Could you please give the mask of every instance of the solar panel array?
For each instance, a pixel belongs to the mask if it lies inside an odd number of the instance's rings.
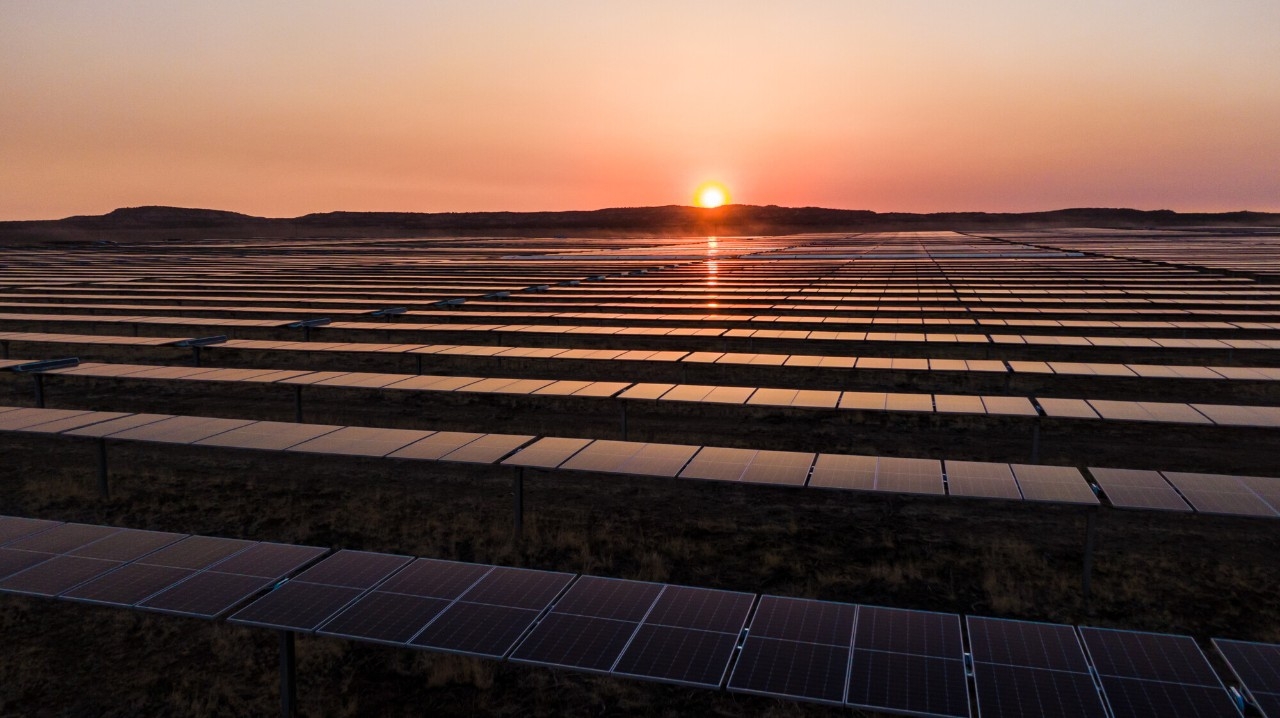
[[[1098,493],[1080,471],[1073,467],[741,449],[736,448],[462,432],[370,428],[150,414],[0,407],[0,433],[22,433],[219,448],[512,466],[552,470],[903,494],[981,498],[1087,506],[1102,505]],[[1096,468],[1087,469],[1112,507],[1272,518],[1280,517],[1280,478]]]
[[[228,616],[231,623],[675,684],[846,706],[905,715],[964,718],[1004,718],[1020,716],[1121,718],[1161,715],[1242,716],[1239,707],[1197,644],[1185,636],[1019,621],[720,590],[377,553],[264,543],[0,516],[0,593],[27,594],[210,619]],[[1280,689],[1280,646],[1216,639],[1214,644],[1253,703],[1266,713],[1274,710]]]
[[[110,246],[26,246],[7,249],[0,284],[0,427],[4,440],[94,440],[103,452],[120,441],[302,455],[466,463],[595,477],[647,477],[965,499],[1075,507],[1157,511],[1156,522],[1203,514],[1280,518],[1280,482],[1267,451],[1280,424],[1280,236],[1276,232],[1052,230],[968,234],[937,232],[615,240],[530,238],[184,240]],[[0,590],[204,617],[228,617],[234,623],[912,715],[1096,715],[1239,714],[1213,668],[1191,638],[971,617],[362,552],[325,550],[8,518],[0,523]],[[1219,640],[1216,646],[1245,692],[1264,713],[1280,693],[1267,646]],[[459,410],[428,426],[386,426],[374,409],[385,398],[504,412],[502,426],[468,424]],[[260,393],[335,405],[358,402],[362,416],[320,424],[271,420],[242,397]],[[157,404],[176,396],[222,396],[223,417],[185,416]],[[722,442],[743,421],[805,436]],[[568,420],[546,437],[544,413],[574,414],[590,412],[590,428]],[[84,361],[31,375],[22,364],[70,355]],[[936,455],[960,432],[982,451]],[[594,425],[607,409],[620,417],[616,438]],[[90,411],[90,397],[110,397],[109,411]],[[1041,443],[1059,452],[1041,462]]]

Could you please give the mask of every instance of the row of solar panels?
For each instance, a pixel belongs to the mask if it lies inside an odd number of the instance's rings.
[[[1097,265],[1080,267],[1093,277],[1055,277],[1054,263],[1024,264],[1021,272],[1005,263],[984,276],[959,270],[958,274],[915,273],[896,277],[866,266],[843,276],[820,276],[833,268],[820,264],[730,263],[705,256],[679,266],[643,264],[660,260],[645,258],[595,269],[579,264],[540,268],[542,272],[525,274],[469,275],[455,267],[444,282],[436,275],[415,279],[413,275],[366,275],[366,282],[312,283],[286,274],[267,280],[224,272],[222,280],[201,284],[191,270],[135,281],[99,273],[80,274],[81,282],[68,281],[66,270],[25,273],[8,269],[9,282],[29,285],[11,296],[126,299],[134,297],[172,301],[277,299],[283,301],[323,301],[331,297],[355,297],[372,300],[395,296],[417,299],[526,287],[541,282],[559,283],[552,293],[563,297],[606,296],[632,300],[694,300],[711,296],[740,301],[774,303],[781,301],[863,301],[884,299],[952,304],[965,300],[1005,302],[1088,303],[1115,299],[1149,303],[1175,301],[1225,303],[1237,300],[1263,302],[1277,298],[1278,291],[1245,279],[1195,278],[1179,272],[1115,273]],[[521,270],[540,269],[522,262],[506,265]],[[591,284],[583,282],[625,277],[625,281]],[[718,261],[713,273],[704,261]]]
[[[621,441],[460,432],[370,428],[150,414],[0,407],[0,431],[198,446],[514,466],[553,470],[905,494],[1030,501],[1090,506],[1099,504],[1102,493],[1113,507],[1273,518],[1280,518],[1280,478],[1089,467],[1092,485],[1078,469],[1071,467],[779,451]]]
[[[512,358],[572,359],[792,367],[871,371],[1021,373],[1047,375],[1266,381],[1280,381],[1280,367],[1262,367],[1127,364],[1080,362],[894,357],[869,357],[661,350],[579,349],[482,345],[359,343],[230,339],[208,346],[209,350],[230,349],[277,352],[308,352],[485,356]],[[197,338],[149,337],[22,332],[0,332],[0,342],[122,346],[174,346]]]
[[[402,308],[398,315],[405,318],[460,320],[479,322],[486,320],[507,324],[517,321],[566,320],[608,322],[666,322],[682,326],[690,324],[721,324],[722,329],[742,329],[754,324],[784,325],[820,325],[917,327],[927,331],[931,327],[964,327],[977,330],[983,327],[998,327],[1136,330],[1134,329],[1280,331],[1280,323],[1260,321],[1190,321],[1168,320],[1157,321],[972,318],[968,311],[963,318],[871,317],[832,315],[797,315],[763,316],[724,314],[673,314],[626,312],[572,312],[529,311],[513,308],[502,311],[469,310],[465,312]],[[299,311],[298,307],[181,305],[98,303],[0,302],[0,307],[23,310],[69,308],[80,310],[148,312],[149,317],[160,311],[182,315],[197,315],[191,321],[201,321],[199,313],[240,314],[285,314],[293,321]],[[320,303],[359,304],[360,308],[324,307],[317,310],[328,314],[353,316],[368,315],[382,308],[370,306],[369,300],[335,300]],[[885,307],[866,307],[865,311],[878,314],[886,311]],[[396,296],[395,300],[404,304],[405,298]],[[81,301],[95,297],[79,297]]]
[[[258,542],[0,516],[0,591],[207,619],[229,616],[230,623],[685,685],[915,715],[969,718],[975,703],[979,718],[1240,716],[1244,694],[1267,718],[1280,718],[1280,645],[1214,639],[1240,690],[1229,691],[1193,638],[1183,636],[970,616],[803,599],[386,554]]]
[[[1241,339],[1231,338],[1209,339],[1151,337],[1116,337],[955,333],[827,331],[743,329],[727,329],[711,327],[628,327],[520,324],[392,323],[364,321],[360,322],[332,322],[321,328],[327,331],[353,330],[397,332],[421,332],[425,331],[459,333],[481,332],[560,335],[573,334],[637,336],[682,336],[813,341],[961,344],[997,344],[1168,349],[1280,349],[1280,339]],[[223,327],[285,328],[296,322],[289,320],[275,320],[175,317],[0,313],[0,321],[109,324],[168,325]]]
[[[467,300],[465,311],[408,309],[398,314],[416,318],[443,318],[449,322],[464,320],[546,320],[673,322],[683,324],[709,322],[732,324],[833,324],[883,326],[959,326],[975,328],[981,326],[1118,329],[1195,329],[1276,331],[1280,325],[1268,320],[1277,316],[1274,311],[1235,309],[1158,308],[1139,310],[1129,308],[1050,310],[1041,308],[876,306],[872,305],[738,305],[730,308],[804,312],[827,311],[827,315],[740,315],[723,313],[706,313],[707,303],[672,303],[656,306],[648,304],[603,303],[610,308],[627,311],[580,311],[581,303],[547,300],[534,304],[528,299],[520,301]],[[98,302],[24,302],[0,302],[0,307],[25,310],[44,309],[110,310],[132,312],[218,313],[223,314],[283,314],[296,317],[299,307],[130,304]],[[1073,316],[1093,314],[1217,316],[1216,321],[1142,320],[1074,320],[1049,317],[1056,314]],[[345,303],[359,304],[359,308],[313,306],[310,310],[333,315],[357,316],[374,314],[380,307],[371,307],[369,300],[341,300]],[[1032,319],[970,318],[976,313],[1016,315],[1029,314],[1050,318]],[[957,318],[882,316],[883,314],[958,314]],[[689,310],[676,313],[655,313],[655,310]],[[1257,321],[1241,320],[1240,316],[1256,317]],[[501,311],[484,311],[489,307],[501,307]],[[516,308],[534,305],[538,310]]]
[[[609,398],[637,401],[677,402],[802,409],[983,415],[1013,417],[1039,417],[1034,401],[1025,397],[815,390],[679,384],[421,375],[355,372],[106,364],[91,362],[42,372],[52,375],[169,381],[234,382],[380,389],[400,391]],[[1034,400],[1049,418],[1107,420],[1247,427],[1280,428],[1280,407],[1084,399],[1040,398]],[[24,365],[25,360],[0,360],[0,368]]]

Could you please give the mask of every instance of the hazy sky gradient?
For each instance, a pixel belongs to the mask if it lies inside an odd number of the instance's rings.
[[[143,204],[213,207],[276,217],[339,209],[413,211],[546,210],[688,203],[703,180],[723,180],[736,202],[901,211],[1025,211],[1077,206],[1280,211],[1280,3],[1275,0],[1004,0],[588,1],[172,2],[0,0],[0,219],[51,218]]]

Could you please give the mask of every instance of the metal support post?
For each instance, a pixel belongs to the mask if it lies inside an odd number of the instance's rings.
[[[627,412],[627,405],[625,400],[621,400],[619,401],[621,416],[621,437],[624,442],[628,439]]]
[[[193,367],[201,367],[201,346],[192,346],[193,358]]]
[[[416,354],[416,373],[421,376],[423,372],[423,354]]]
[[[304,342],[309,342],[311,335],[311,326],[307,325],[303,327],[304,338]]]
[[[303,423],[303,400],[302,393],[303,385],[299,384],[295,386],[295,423]]]
[[[110,498],[109,494],[108,473],[107,447],[105,438],[99,438],[98,442],[98,486],[101,498],[105,500]]]
[[[1033,427],[1031,455],[1031,464],[1037,464],[1040,460],[1040,447],[1041,431],[1038,417]]]
[[[32,374],[34,382],[35,403],[37,408],[45,408],[44,383],[42,373],[36,372]]]
[[[513,488],[514,503],[513,507],[514,529],[514,535],[516,540],[522,539],[523,533],[524,503],[523,491],[524,475],[524,467],[516,467],[514,475]]]
[[[1091,578],[1096,530],[1096,522],[1097,510],[1089,509],[1086,516],[1086,532],[1085,549],[1083,562],[1082,591],[1085,604],[1087,608],[1091,598]]]
[[[279,632],[280,638],[280,679],[281,715],[285,718],[294,718],[296,714],[296,702],[295,637],[292,631],[283,630]]]

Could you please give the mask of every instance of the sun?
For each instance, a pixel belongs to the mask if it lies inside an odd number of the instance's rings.
[[[695,193],[694,198],[696,206],[707,208],[714,208],[719,207],[729,202],[729,197],[728,192],[724,186],[718,183],[712,182],[708,182],[700,186]]]

